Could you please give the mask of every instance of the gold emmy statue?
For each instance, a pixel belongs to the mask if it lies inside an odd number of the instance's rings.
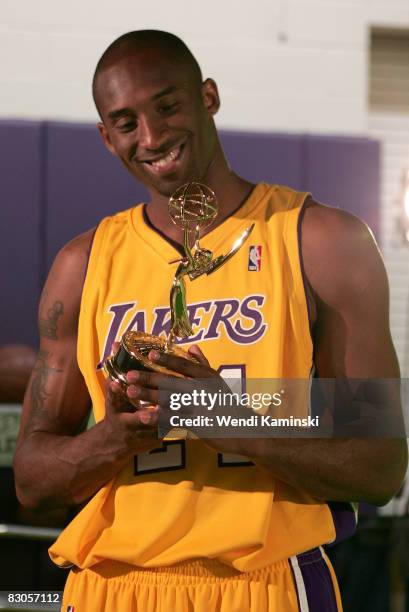
[[[228,253],[214,258],[210,250],[202,248],[199,243],[200,231],[210,225],[217,215],[218,209],[216,196],[210,188],[200,183],[192,182],[179,187],[170,198],[168,207],[169,215],[173,222],[183,230],[183,242],[184,256],[180,259],[174,260],[169,264],[178,264],[170,291],[170,309],[171,319],[170,332],[167,339],[138,331],[128,331],[122,337],[118,351],[104,362],[105,372],[114,380],[126,385],[126,373],[131,370],[146,370],[167,373],[177,376],[182,375],[150,361],[148,355],[151,350],[173,354],[195,362],[195,358],[175,344],[177,339],[187,338],[194,333],[189,320],[186,297],[186,276],[193,280],[205,274],[212,274],[228,261],[240,248],[247,239],[254,227],[254,223],[248,227],[234,243]]]

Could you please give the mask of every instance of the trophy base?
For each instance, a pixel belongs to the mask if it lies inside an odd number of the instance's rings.
[[[174,345],[169,349],[166,344],[166,340],[160,337],[142,332],[134,331],[128,331],[123,336],[117,353],[105,360],[103,367],[107,375],[113,380],[123,385],[128,386],[126,375],[128,371],[135,370],[142,370],[168,374],[174,376],[183,378],[183,375],[160,365],[149,360],[148,356],[150,351],[154,350],[186,359],[197,364],[197,360],[186,351]]]

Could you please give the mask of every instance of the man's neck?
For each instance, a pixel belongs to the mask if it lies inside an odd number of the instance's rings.
[[[215,192],[217,198],[219,210],[217,217],[203,232],[201,236],[214,229],[239,208],[249,196],[254,186],[253,184],[236,175],[227,165],[223,172],[219,171],[217,176],[214,171],[210,177],[208,177],[202,181]],[[149,220],[152,225],[170,239],[180,244],[183,242],[183,234],[181,229],[174,225],[170,218],[168,211],[168,206],[169,198],[158,194],[155,195],[147,206],[146,211]]]

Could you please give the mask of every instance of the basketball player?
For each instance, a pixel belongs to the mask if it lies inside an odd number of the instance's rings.
[[[128,327],[163,335],[169,316],[169,289],[175,270],[168,262],[178,257],[182,238],[180,230],[169,222],[167,206],[171,193],[191,179],[206,184],[216,192],[221,212],[202,240],[202,245],[218,254],[225,251],[250,221],[255,223],[250,248],[257,247],[257,262],[250,265],[247,245],[216,274],[190,283],[188,295],[194,332],[190,350],[199,363],[188,363],[174,356],[150,356],[192,379],[215,379],[234,370],[250,378],[309,378],[313,365],[320,377],[397,378],[399,370],[388,327],[388,288],[383,264],[369,230],[352,215],[315,203],[308,194],[262,183],[254,185],[235,174],[224,157],[213,119],[221,103],[215,81],[202,78],[198,64],[184,44],[171,34],[142,30],[122,36],[105,51],[94,74],[93,93],[101,119],[98,126],[105,145],[150,192],[150,202],[103,220],[96,229],[76,238],[59,252],[48,278],[39,307],[41,347],[26,399],[15,465],[19,499],[28,506],[36,508],[86,504],[49,551],[56,564],[73,567],[65,589],[63,610],[107,610],[230,612],[334,611],[342,609],[335,579],[321,546],[353,531],[355,521],[352,500],[384,504],[399,487],[406,468],[406,443],[396,439],[341,439],[157,440],[157,413],[167,407],[135,408],[129,400],[158,403],[158,383],[175,384],[154,373],[129,372],[126,395],[115,382],[106,382],[100,364]],[[97,425],[83,432],[91,401]],[[58,317],[47,321],[58,303]]]

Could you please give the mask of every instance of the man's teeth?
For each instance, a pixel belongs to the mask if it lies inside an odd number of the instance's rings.
[[[151,165],[156,168],[160,168],[165,166],[172,161],[174,161],[178,156],[180,150],[179,146],[178,148],[171,151],[170,152],[167,156],[156,161],[151,161]]]

